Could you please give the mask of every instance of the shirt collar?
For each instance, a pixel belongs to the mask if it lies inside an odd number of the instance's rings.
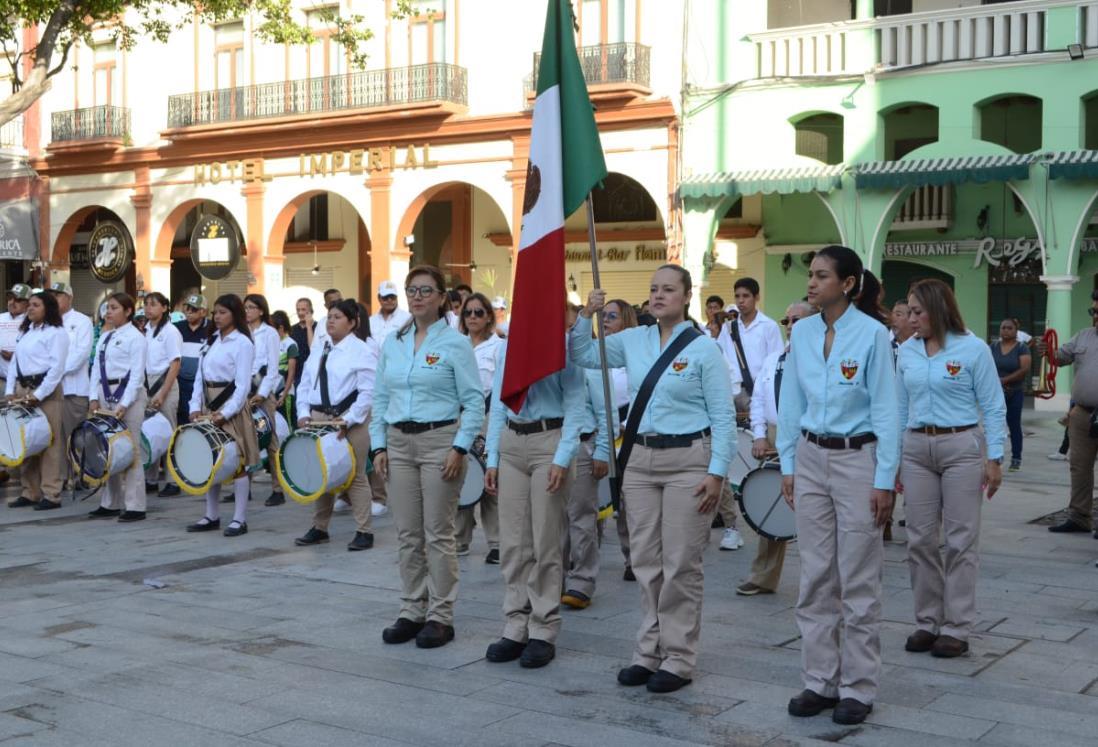
[[[234,340],[242,336],[241,335],[240,331],[234,328],[233,331],[228,334],[223,336],[219,330],[218,337],[224,341]]]
[[[852,324],[860,313],[855,304],[851,302],[846,310],[835,323],[836,330],[842,329],[851,324]],[[821,312],[820,317],[823,322],[823,316]]]

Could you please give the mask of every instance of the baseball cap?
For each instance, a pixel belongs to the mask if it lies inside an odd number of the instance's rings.
[[[182,305],[198,309],[207,309],[207,301],[204,295],[198,294],[193,294],[186,297]]]
[[[737,305],[733,303],[728,305],[724,308],[724,312],[729,313],[733,313],[738,314],[740,313]]]
[[[145,312],[143,307],[138,307],[133,314],[133,318],[137,319],[138,318],[145,318]]]
[[[501,296],[496,296],[492,302],[492,308],[505,310],[507,307],[507,303],[505,299]]]
[[[51,292],[62,293],[73,297],[73,291],[71,285],[64,282],[58,281],[50,284],[49,289]]]
[[[32,288],[26,284],[19,283],[14,285],[7,291],[7,295],[11,295],[20,300],[29,300],[33,292]]]
[[[378,296],[380,297],[393,296],[398,295],[399,289],[396,283],[391,280],[385,280],[380,283],[378,287]]]

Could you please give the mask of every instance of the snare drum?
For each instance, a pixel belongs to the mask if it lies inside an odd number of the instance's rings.
[[[278,453],[275,474],[285,493],[297,502],[307,504],[315,501],[326,493],[336,493],[346,490],[354,480],[356,469],[356,457],[348,438],[338,439],[338,427],[330,425],[301,427],[282,442]]]
[[[70,462],[77,477],[86,487],[98,487],[106,483],[111,476],[121,474],[135,462],[134,442],[124,422],[110,415],[93,415],[75,428],[70,437],[68,448]]]
[[[758,466],[759,460],[752,456],[752,448],[754,440],[750,430],[741,428],[737,432],[736,449],[732,456],[727,478],[733,489],[738,494],[742,489],[742,484],[748,473]]]
[[[29,408],[17,405],[0,408],[0,464],[8,468],[18,467],[28,458],[42,453],[52,442],[52,434],[46,415],[38,408]]]
[[[168,449],[167,465],[169,473],[182,490],[192,495],[201,495],[206,493],[212,485],[225,482],[236,476],[243,469],[243,457],[235,441],[231,435],[210,421],[199,421],[182,425],[174,431]]]
[[[737,497],[742,513],[749,526],[761,536],[776,541],[792,540],[796,537],[795,515],[781,494],[782,477],[779,462],[770,461],[749,472],[743,480],[741,493]]]
[[[159,412],[155,411],[147,416],[143,422],[141,430],[141,449],[143,466],[146,470],[159,463],[160,459],[166,454],[172,437],[172,427],[169,420]]]

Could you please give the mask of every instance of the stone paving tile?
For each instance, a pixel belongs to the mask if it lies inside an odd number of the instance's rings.
[[[1098,713],[1084,714],[1018,703],[1009,703],[951,693],[926,706],[929,711],[938,711],[1027,727],[1039,724],[1046,730],[1049,739],[1055,739],[1054,735],[1059,732],[1093,739],[1098,732]]]
[[[993,679],[997,682],[1014,682],[1040,688],[1071,693],[1082,693],[1098,680],[1098,663],[1030,654],[1023,650],[1002,660],[980,674],[980,677]]]
[[[1001,745],[1005,747],[1033,747],[1034,745],[1051,744],[1057,747],[1094,747],[1096,740],[1095,736],[1084,737],[1069,735],[1062,732],[1051,734],[1049,729],[1042,725],[1024,726],[1016,724],[999,723],[980,740],[979,744],[988,744]]]
[[[313,747],[360,747],[367,742],[371,747],[404,747],[413,743],[393,740],[375,735],[366,735],[360,732],[302,719],[295,719],[286,723],[257,732],[249,736],[268,743],[290,747],[299,747],[304,744]]]

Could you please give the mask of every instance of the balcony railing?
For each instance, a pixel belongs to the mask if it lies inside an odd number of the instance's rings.
[[[22,149],[24,146],[24,132],[23,128],[24,122],[23,115],[19,115],[3,125],[0,129],[0,149]]]
[[[589,85],[624,83],[638,85],[648,89],[650,82],[650,48],[643,45],[625,42],[582,47],[577,50],[585,81]],[[540,62],[540,53],[535,53],[532,77],[533,84],[536,89]]]
[[[756,78],[839,75],[858,72],[849,52],[848,45],[849,34],[855,25],[837,23],[764,32],[750,35],[749,39],[755,46]]]
[[[891,230],[915,230],[949,228],[953,216],[952,193],[951,185],[925,185],[915,189],[906,200],[894,220]]]
[[[430,63],[420,65],[246,86],[170,96],[168,103],[168,128],[177,128],[214,123],[253,120],[267,118],[434,102],[448,102],[463,105],[467,104],[467,73],[465,68],[446,63]]]
[[[64,142],[103,139],[112,139],[125,140],[130,134],[130,112],[128,108],[109,106],[98,106],[73,110],[54,112],[51,119],[51,142]]]

